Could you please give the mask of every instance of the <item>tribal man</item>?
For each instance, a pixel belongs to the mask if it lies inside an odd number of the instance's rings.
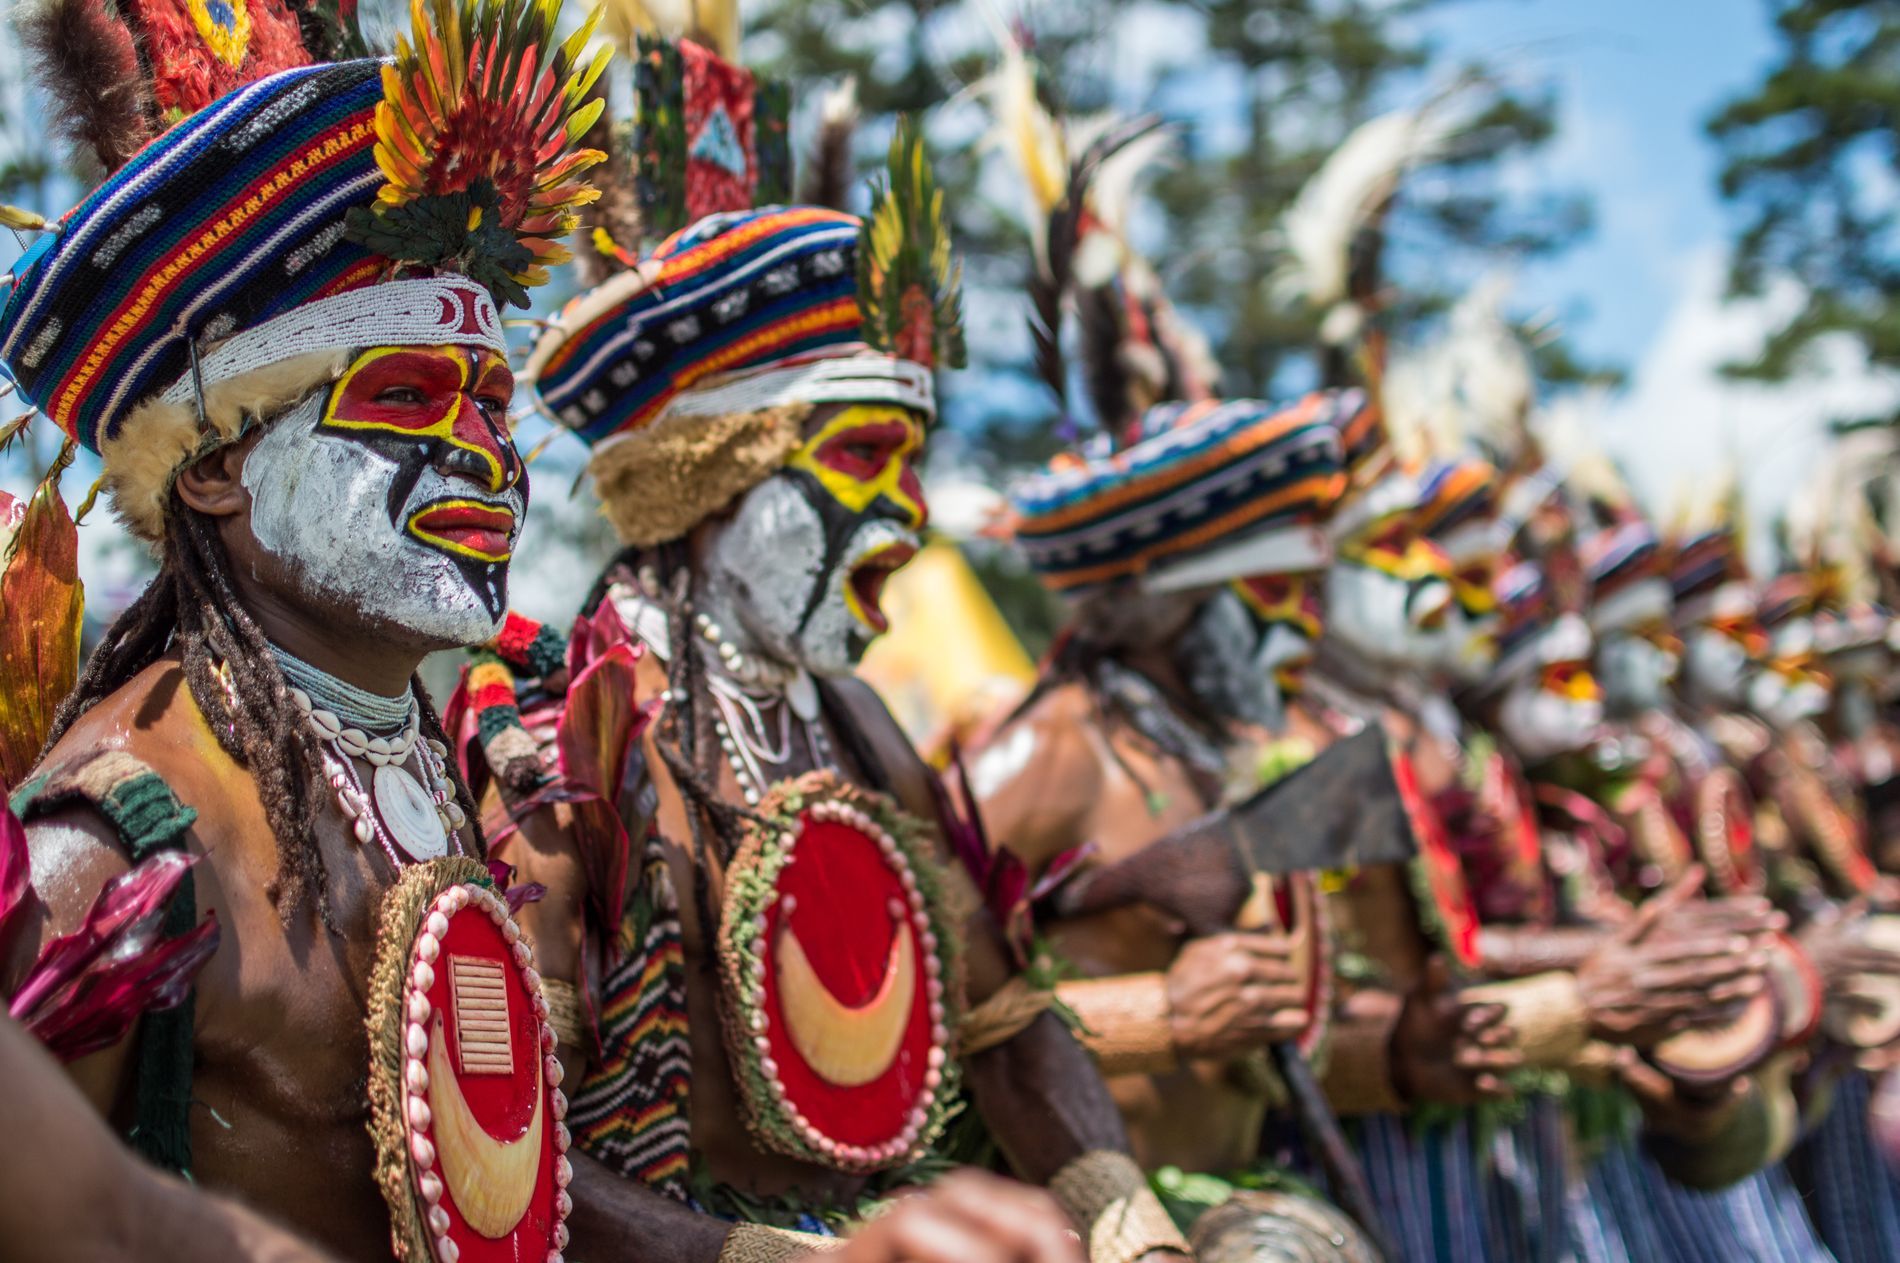
[[[590,189],[577,178],[596,156],[567,145],[588,121],[574,114],[601,62],[579,59],[591,26],[557,40],[558,6],[479,5],[421,20],[397,61],[316,62],[287,10],[259,4],[203,75],[136,82],[144,9],[89,33],[122,54],[127,81],[60,85],[69,96],[119,92],[155,117],[186,116],[136,155],[101,151],[108,181],[25,257],[0,323],[0,352],[26,395],[101,461],[114,510],[162,555],[158,577],[110,631],[55,719],[41,763],[15,794],[32,867],[9,864],[0,903],[13,1008],[72,1063],[80,1088],[149,1156],[247,1200],[345,1257],[455,1263],[460,1256],[562,1258],[574,1175],[549,1006],[513,912],[521,897],[484,867],[473,805],[414,672],[426,652],[485,642],[501,626],[527,478],[507,430],[513,386],[498,308],[544,278]],[[961,1177],[940,1197],[900,1209],[847,1252],[856,1260],[1071,1260],[1060,1222],[1035,1196]],[[111,1003],[125,993],[172,1001],[199,962],[195,1000],[145,1017],[130,1036],[91,1036],[135,1021]],[[136,1181],[103,1209],[168,1205]],[[529,50],[505,77],[482,69],[494,47]],[[159,911],[176,888],[168,931],[207,921],[181,938],[158,939]],[[248,84],[226,73],[255,37]],[[481,154],[453,127],[480,118]],[[593,1194],[640,1200],[611,1179]],[[225,1215],[206,1223],[269,1239]]]
[[[981,1003],[1008,982],[1012,961],[965,874],[947,861],[963,832],[926,767],[851,668],[885,623],[878,601],[885,577],[915,551],[926,513],[915,466],[935,414],[933,370],[962,360],[956,277],[922,143],[907,125],[893,142],[891,170],[867,220],[817,207],[771,207],[703,217],[569,305],[530,363],[545,405],[593,447],[592,481],[626,548],[595,585],[563,665],[550,634],[505,633],[497,646],[519,671],[568,682],[540,707],[477,668],[469,722],[522,822],[500,853],[551,893],[522,914],[558,1000],[570,996],[560,1036],[580,1146],[618,1174],[669,1195],[644,1214],[624,1214],[588,1194],[606,1175],[578,1169],[576,1222],[627,1235],[666,1232],[665,1259],[777,1259],[803,1252],[817,1231],[842,1223],[944,1150],[945,1125],[966,1099],[1013,1169],[1056,1194],[1099,1261],[1178,1258],[1186,1246],[1133,1167],[1112,1101],[1055,1014],[1043,1013],[1002,1046],[960,1057],[966,998]],[[518,697],[561,774],[549,790],[515,710]]]

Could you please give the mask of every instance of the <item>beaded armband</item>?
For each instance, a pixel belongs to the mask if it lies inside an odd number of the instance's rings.
[[[1049,1191],[1085,1235],[1089,1263],[1129,1263],[1154,1250],[1170,1250],[1190,1254],[1188,1245],[1138,1166],[1126,1153],[1099,1149],[1081,1155],[1064,1166],[1049,1183]]]

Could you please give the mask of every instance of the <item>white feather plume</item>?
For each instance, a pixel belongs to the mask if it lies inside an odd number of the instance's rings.
[[[1354,130],[1309,180],[1286,213],[1272,243],[1284,256],[1270,283],[1275,301],[1290,305],[1301,303],[1328,314],[1349,302],[1350,253],[1357,234],[1384,212],[1406,171],[1441,155],[1462,124],[1447,107],[1447,98],[1440,97],[1417,109],[1396,111],[1371,119]],[[1348,322],[1334,321],[1342,333]]]
[[[1507,275],[1495,272],[1481,279],[1454,307],[1450,314],[1447,349],[1467,436],[1481,443],[1505,465],[1518,464],[1530,446],[1528,419],[1536,391],[1532,361],[1517,330],[1503,316],[1503,302],[1513,283]]]

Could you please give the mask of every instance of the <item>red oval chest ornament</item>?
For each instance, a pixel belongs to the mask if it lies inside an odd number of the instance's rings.
[[[566,1245],[570,1171],[560,1064],[532,951],[478,861],[452,858],[410,868],[387,897],[370,999],[372,1133],[377,1141],[379,1182],[390,1207],[396,1257],[409,1263],[559,1263]]]
[[[950,1040],[959,1015],[954,932],[942,919],[941,876],[920,826],[881,796],[852,787],[830,772],[817,772],[775,788],[758,809],[773,824],[754,828],[729,867],[718,943],[728,1049],[754,1137],[778,1152],[840,1170],[861,1172],[897,1166],[921,1156],[941,1127],[956,1080]]]

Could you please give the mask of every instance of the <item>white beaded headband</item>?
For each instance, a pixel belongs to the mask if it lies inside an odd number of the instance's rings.
[[[793,403],[885,403],[915,410],[934,420],[936,412],[932,371],[910,360],[857,346],[814,356],[797,357],[722,377],[676,395],[663,410],[662,416],[716,416],[760,411]]]
[[[311,352],[379,346],[476,345],[506,356],[508,349],[499,314],[486,287],[458,275],[391,281],[317,300],[234,334],[200,357],[195,374],[205,388]],[[191,401],[198,384],[190,368],[162,394],[164,403],[181,406]]]

